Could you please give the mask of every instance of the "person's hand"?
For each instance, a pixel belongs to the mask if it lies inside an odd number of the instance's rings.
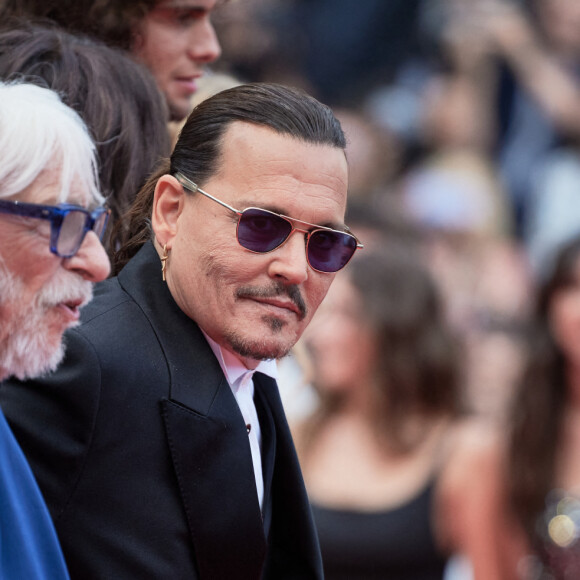
[[[447,15],[448,19],[441,38],[446,53],[457,69],[461,71],[472,71],[481,63],[487,61],[492,51],[489,35],[482,24],[479,14],[479,10],[475,10],[475,3],[462,0],[448,0]]]
[[[515,53],[526,49],[535,43],[535,33],[532,25],[525,13],[515,3],[504,0],[475,0],[473,7],[473,18],[477,19],[490,48],[496,52],[509,58]]]
[[[534,31],[527,17],[515,3],[504,0],[474,0],[470,2],[459,0],[449,0],[448,12],[449,20],[443,35],[443,40],[448,51],[452,56],[453,60],[463,69],[474,66],[478,63],[494,55],[502,55],[509,58],[519,51],[524,50],[534,42]]]

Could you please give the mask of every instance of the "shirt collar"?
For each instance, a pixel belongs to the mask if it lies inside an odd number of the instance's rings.
[[[253,376],[254,372],[260,372],[276,380],[278,377],[278,372],[276,360],[272,359],[261,361],[255,369],[249,369],[243,364],[239,358],[228,350],[224,348],[212,339],[202,330],[204,335],[216,357],[228,382],[231,387],[237,386],[246,375]]]

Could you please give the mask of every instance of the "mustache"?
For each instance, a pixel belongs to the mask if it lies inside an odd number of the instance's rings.
[[[304,319],[307,314],[307,306],[297,285],[286,285],[279,281],[271,286],[262,288],[250,286],[239,288],[236,292],[236,298],[273,298],[281,296],[287,296],[298,309],[300,313],[300,319]]]
[[[79,307],[85,306],[93,298],[93,288],[94,284],[76,273],[64,270],[56,274],[39,289],[33,299],[34,307],[49,308],[62,303],[79,302]],[[18,299],[20,295],[26,291],[26,283],[17,275],[19,274],[8,269],[0,256],[0,304],[12,302]]]
[[[50,307],[62,303],[80,301],[79,308],[85,305],[92,299],[93,291],[93,283],[72,272],[62,272],[60,275],[49,281],[40,291],[36,298],[37,302],[40,306],[46,306]]]

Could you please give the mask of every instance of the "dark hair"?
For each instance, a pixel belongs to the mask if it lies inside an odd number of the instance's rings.
[[[143,17],[156,6],[159,0],[0,0],[0,22],[5,22],[9,17],[36,18],[49,18],[68,31],[84,34],[99,39],[107,44],[127,50],[131,47],[134,38],[135,28]]]
[[[518,518],[533,542],[537,517],[544,510],[546,497],[554,483],[556,449],[560,446],[563,417],[568,395],[568,388],[566,375],[567,365],[565,354],[555,338],[550,324],[551,310],[554,299],[562,290],[578,284],[575,274],[580,258],[580,236],[571,240],[560,249],[550,276],[539,289],[534,316],[528,332],[528,349],[524,371],[513,401],[511,412],[511,429],[508,456],[508,486],[510,501]]]
[[[166,124],[167,114],[165,102],[149,72],[121,51],[84,37],[75,36],[54,26],[21,22],[16,28],[0,32],[0,78],[7,80],[18,78],[56,91],[65,103],[77,111],[86,123],[97,146],[101,190],[112,210],[113,221],[117,221],[130,206],[139,190],[162,156],[170,155],[170,142]],[[115,247],[116,241],[111,239],[111,247]]]
[[[149,180],[140,192],[125,221],[128,225],[124,245],[114,258],[114,269],[117,273],[123,266],[152,235],[150,221],[153,197],[157,181],[163,174],[180,172],[201,185],[217,172],[221,159],[222,140],[226,131],[231,124],[237,121],[268,127],[278,133],[308,143],[324,145],[345,149],[346,141],[339,122],[329,108],[301,90],[280,85],[263,83],[252,83],[234,87],[221,92],[203,101],[192,111],[181,131],[170,159]]]
[[[383,449],[402,454],[408,453],[421,443],[423,434],[409,433],[407,429],[409,417],[456,417],[462,410],[458,343],[448,327],[436,285],[417,253],[402,246],[372,250],[355,256],[344,273],[358,294],[362,308],[360,324],[368,326],[373,333],[378,353],[374,361],[375,391],[377,402],[375,406],[375,431]],[[315,440],[318,428],[340,403],[341,394],[323,393],[319,411],[312,417],[305,431],[305,446]]]

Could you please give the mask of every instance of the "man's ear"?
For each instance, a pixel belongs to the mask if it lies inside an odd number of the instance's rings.
[[[186,195],[178,181],[172,175],[163,175],[158,181],[155,189],[152,212],[152,227],[155,234],[155,238],[162,248],[165,244],[170,250],[177,231],[177,222],[180,215],[183,210]]]

